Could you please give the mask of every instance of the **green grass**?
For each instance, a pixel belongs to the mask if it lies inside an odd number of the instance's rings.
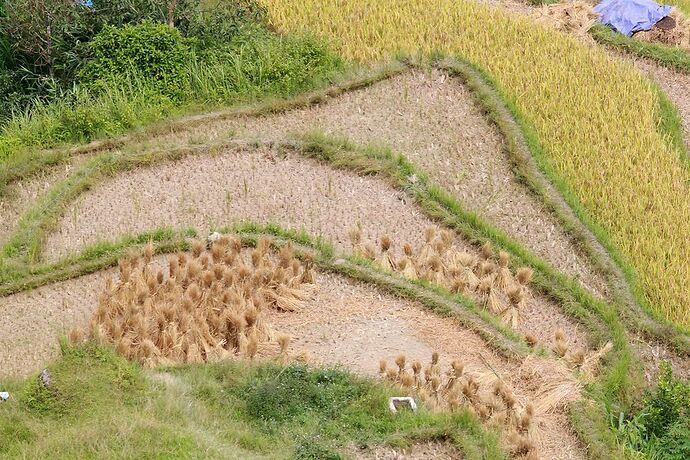
[[[393,392],[388,388],[337,369],[312,369],[300,364],[280,365],[268,362],[255,364],[240,361],[152,370],[146,370],[119,357],[112,350],[87,343],[76,347],[63,345],[63,356],[48,367],[51,378],[50,386],[42,385],[37,375],[18,381],[3,381],[0,385],[11,392],[11,400],[0,404],[0,457],[12,458],[340,458],[343,450],[354,447],[366,448],[384,444],[399,447],[430,440],[446,441],[463,450],[466,458],[487,459],[505,458],[495,436],[485,431],[478,420],[463,411],[450,414],[435,414],[426,410],[394,416],[387,410],[387,399]]]
[[[328,49],[325,45],[307,36],[280,36],[264,31],[253,30],[248,36],[238,38],[238,45],[209,57],[191,59],[187,68],[183,100],[174,101],[150,88],[144,80],[134,77],[130,79],[128,86],[105,85],[97,90],[91,90],[78,86],[69,94],[50,103],[38,103],[23,113],[16,115],[0,129],[0,196],[11,179],[25,176],[38,168],[60,162],[67,154],[63,152],[50,152],[46,155],[41,150],[116,136],[161,120],[187,113],[197,113],[225,106],[271,99],[284,99],[306,91],[324,86],[346,71],[345,63]]]
[[[623,50],[627,52],[641,57],[650,59],[663,66],[685,73],[690,73],[690,53],[685,50],[661,44],[647,42],[630,37],[624,35],[616,32],[609,27],[601,24],[596,24],[590,29],[590,33],[595,40],[602,44]]]

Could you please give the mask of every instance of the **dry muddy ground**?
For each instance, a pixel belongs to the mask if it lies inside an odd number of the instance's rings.
[[[403,154],[429,174],[431,178],[471,210],[483,216],[561,271],[580,279],[583,285],[599,296],[606,293],[606,283],[584,257],[553,215],[516,180],[500,134],[483,116],[472,95],[458,80],[436,70],[431,72],[411,71],[360,90],[344,94],[324,104],[264,117],[244,117],[206,123],[200,127],[162,137],[159,141],[179,144],[194,143],[231,134],[237,138],[281,141],[287,136],[317,131],[331,136],[344,137],[358,144],[385,146]]]
[[[376,376],[380,359],[394,360],[397,355],[404,353],[410,361],[416,359],[428,362],[433,351],[439,351],[441,367],[446,369],[452,359],[461,359],[465,364],[466,372],[474,376],[488,388],[499,377],[512,388],[521,407],[531,401],[540,389],[550,383],[550,376],[564,372],[564,362],[540,360],[540,365],[553,370],[536,375],[525,371],[520,363],[508,362],[493,352],[479,336],[464,329],[455,321],[430,313],[418,304],[386,295],[370,286],[350,281],[338,275],[317,274],[318,294],[298,312],[284,313],[273,311],[267,313],[266,319],[274,331],[288,334],[293,338],[291,346],[292,353],[309,355],[313,363],[343,366],[361,375]],[[0,331],[0,343],[4,351],[0,359],[0,375],[21,375],[38,370],[58,354],[57,336],[77,327],[85,327],[97,301],[97,293],[104,284],[104,276],[115,276],[110,273],[90,275],[0,299],[0,311],[6,319],[11,309],[16,320],[3,322]],[[566,416],[561,409],[537,411],[538,446],[544,458],[584,458],[584,450],[570,429]]]

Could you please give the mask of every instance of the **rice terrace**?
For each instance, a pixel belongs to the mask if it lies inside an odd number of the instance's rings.
[[[682,0],[664,4],[643,0],[0,0],[0,458],[437,459],[689,459],[690,453],[690,2]]]

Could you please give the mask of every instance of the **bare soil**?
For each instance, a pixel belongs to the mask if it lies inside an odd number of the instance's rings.
[[[46,255],[49,261],[73,253],[84,246],[103,240],[114,240],[128,233],[138,233],[167,225],[176,227],[189,226],[196,228],[202,236],[214,225],[226,225],[248,220],[261,223],[277,223],[286,228],[301,229],[332,242],[339,251],[350,251],[348,231],[358,224],[362,226],[365,239],[377,243],[384,234],[392,238],[397,253],[407,241],[417,248],[421,245],[424,229],[434,225],[416,205],[407,201],[406,195],[390,187],[385,180],[374,177],[361,177],[347,171],[335,170],[317,162],[299,157],[279,157],[265,148],[253,151],[231,150],[209,157],[189,157],[180,161],[124,173],[84,193],[62,219],[57,230],[48,237]],[[541,342],[549,345],[557,328],[563,328],[572,347],[587,349],[587,332],[563,313],[558,305],[541,295],[535,295],[520,313],[519,332],[533,335]],[[462,250],[478,253],[475,249],[458,239],[456,243]]]
[[[399,354],[405,354],[408,361],[419,360],[427,365],[434,351],[439,352],[441,368],[446,370],[453,359],[462,359],[466,370],[488,385],[498,376],[512,388],[522,405],[531,400],[531,391],[539,388],[542,383],[533,381],[527,386],[519,370],[519,363],[506,362],[493,352],[479,336],[462,328],[456,321],[440,317],[426,310],[418,304],[384,295],[374,288],[335,275],[321,274],[317,277],[321,293],[302,312],[285,314],[272,312],[269,321],[277,331],[291,334],[294,339],[291,346],[294,352],[306,351],[315,362],[330,365],[341,365],[356,372],[370,376],[378,375],[379,359],[386,359],[391,366]],[[540,435],[538,439],[540,456],[551,459],[584,458],[585,454],[576,437],[570,430],[567,417],[559,411],[540,414],[538,424]],[[564,366],[559,362],[541,362],[549,368],[555,369]]]
[[[312,236],[322,236],[341,250],[349,248],[348,230],[359,224],[364,228],[366,238],[377,242],[386,233],[396,241],[420,245],[424,229],[433,224],[417,207],[408,202],[405,194],[390,188],[384,180],[373,177],[364,178],[345,171],[334,170],[317,162],[297,157],[280,158],[272,151],[266,148],[252,151],[230,150],[214,156],[186,158],[178,162],[162,164],[155,167],[126,172],[85,193],[65,214],[54,233],[47,240],[45,258],[55,260],[99,241],[116,239],[127,233],[138,233],[167,225],[195,227],[203,235],[213,226],[229,225],[248,220],[260,223],[277,223],[286,228],[307,230]]]
[[[471,210],[483,216],[561,271],[579,279],[584,287],[600,297],[606,293],[606,282],[580,253],[572,240],[562,229],[557,219],[516,180],[500,134],[487,121],[476,104],[471,93],[457,80],[446,76],[443,72],[411,71],[361,90],[345,94],[325,104],[264,117],[245,117],[207,123],[203,126],[159,138],[160,142],[193,143],[229,135],[245,139],[282,140],[286,135],[317,131],[332,135],[345,137],[358,144],[372,144],[390,147],[403,154],[430,174],[431,178]]]
[[[73,327],[86,324],[97,304],[97,294],[101,288],[106,276],[112,276],[113,271],[85,276],[39,288],[31,291],[0,298],[0,338],[0,377],[25,375],[32,372],[39,372],[41,367],[59,355],[58,337],[69,333]]]

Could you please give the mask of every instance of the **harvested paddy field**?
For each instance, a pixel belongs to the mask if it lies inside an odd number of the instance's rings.
[[[472,94],[460,81],[439,70],[427,71],[411,71],[375,84],[370,87],[341,95],[322,104],[273,116],[236,118],[215,122],[159,138],[161,143],[193,143],[228,135],[241,139],[279,142],[287,137],[315,131],[346,139],[357,144],[387,147],[405,156],[427,173],[436,182],[471,210],[482,216],[563,272],[579,278],[585,287],[598,295],[606,292],[605,282],[582,254],[580,249],[549,210],[518,181],[501,135],[493,125],[485,119]]]
[[[276,382],[305,362],[312,369],[338,369],[382,386],[388,394],[413,396],[422,409],[420,417],[462,417],[471,429],[489,431],[510,458],[578,459],[622,449],[610,434],[609,420],[633,406],[644,388],[636,382],[653,383],[663,360],[669,360],[676,374],[687,379],[690,357],[685,333],[654,320],[632,294],[635,289],[617,259],[537,165],[527,134],[503,101],[498,108],[487,103],[487,94],[500,102],[502,97],[482,74],[443,62],[428,67],[398,66],[367,81],[333,87],[331,97],[313,96],[254,109],[202,114],[144,130],[122,140],[73,151],[69,161],[12,183],[0,202],[0,242],[7,242],[0,263],[0,317],[0,379],[29,378],[42,368],[55,370],[62,356],[92,345],[125,358],[159,388],[174,392],[186,406],[186,416],[199,416],[196,394],[219,389],[223,406],[227,386],[236,385],[241,376],[219,370],[229,363],[247,363],[250,369],[278,366]],[[458,441],[454,429],[382,442],[336,443],[338,452],[358,458],[485,458]],[[638,63],[638,67],[656,77],[684,116],[684,77]],[[195,431],[197,437],[230,453],[217,432]],[[327,373],[316,384],[327,386],[339,378]],[[262,397],[273,397],[280,391],[269,382]],[[233,439],[243,449],[262,451],[259,447]],[[400,421],[386,409],[377,419]],[[420,419],[419,433],[431,419]]]

